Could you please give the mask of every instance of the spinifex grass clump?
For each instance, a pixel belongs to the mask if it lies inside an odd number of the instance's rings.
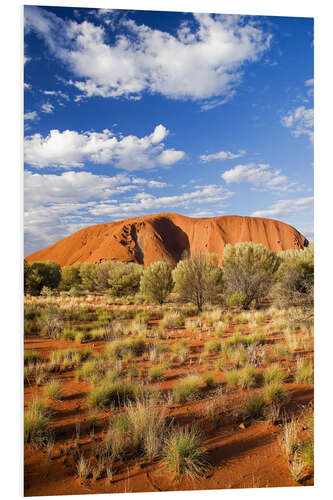
[[[184,378],[180,380],[174,389],[174,397],[177,402],[184,402],[193,399],[199,394],[201,381],[198,375],[189,375]]]
[[[286,391],[282,384],[278,382],[274,381],[264,387],[264,393],[267,403],[280,403],[284,401],[287,397]]]
[[[285,376],[283,369],[277,364],[273,364],[268,367],[267,368],[264,373],[264,380],[266,385],[274,382],[277,383],[283,383]]]
[[[56,401],[60,401],[62,398],[63,394],[63,390],[62,383],[58,380],[55,379],[48,381],[46,385],[44,387],[44,396],[49,399],[52,399]]]
[[[163,463],[167,470],[174,472],[178,475],[184,475],[188,476],[192,479],[197,479],[204,471],[207,467],[207,463],[206,458],[207,454],[202,445],[202,439],[198,431],[194,429],[183,429],[179,430],[174,430],[169,436],[164,444],[163,453]]]
[[[314,380],[314,376],[313,369],[312,365],[310,361],[305,359],[298,360],[297,367],[297,368],[295,376],[295,381],[298,383],[309,384],[313,384]]]
[[[182,313],[178,311],[172,311],[165,313],[165,314],[160,322],[160,326],[163,328],[175,328],[179,327],[184,326],[185,322],[184,317]]]
[[[133,400],[140,394],[140,386],[133,382],[124,382],[120,381],[110,382],[108,379],[103,379],[98,386],[94,387],[87,397],[87,402],[90,407],[97,407],[104,408],[112,404],[116,406],[121,406],[131,400]]]
[[[38,352],[34,350],[24,350],[24,364],[26,365],[32,363],[36,363],[40,358],[40,356]]]
[[[245,404],[244,411],[244,415],[245,417],[256,418],[261,418],[264,416],[267,406],[267,404],[264,395],[260,393],[255,393],[248,397],[248,398]]]
[[[24,419],[24,441],[31,444],[36,445],[43,445],[47,440],[49,434],[49,430],[48,426],[50,417],[50,409],[46,403],[42,399],[38,398],[34,398],[29,404],[25,412]]]
[[[65,368],[71,368],[80,364],[80,362],[88,358],[91,354],[91,350],[86,350],[84,351],[80,349],[71,348],[67,349],[59,350],[51,352],[50,359],[51,365],[61,365]]]
[[[142,354],[145,348],[145,341],[143,337],[133,337],[135,338],[130,338],[123,340],[116,340],[109,343],[106,347],[104,352],[106,356],[111,358],[120,359],[125,357],[129,355],[136,356]]]
[[[77,380],[85,380],[90,382],[94,382],[99,380],[104,377],[106,370],[106,365],[105,361],[101,358],[97,358],[86,361],[82,366],[76,369],[75,375]]]
[[[205,353],[206,352],[210,354],[217,353],[221,351],[221,343],[216,341],[210,340],[212,341],[207,341],[204,346]]]
[[[149,373],[149,377],[152,382],[156,382],[157,381],[162,380],[164,374],[163,367],[161,366],[154,366],[150,368]]]

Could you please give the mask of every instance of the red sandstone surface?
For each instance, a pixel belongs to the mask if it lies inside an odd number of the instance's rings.
[[[162,213],[91,226],[82,229],[46,248],[31,254],[26,258],[28,262],[51,260],[57,262],[62,266],[82,262],[100,263],[105,260],[113,259],[125,262],[135,262],[146,265],[157,260],[164,260],[175,266],[185,252],[193,254],[201,252],[219,254],[221,263],[224,248],[227,243],[233,244],[250,241],[263,244],[268,248],[276,252],[289,249],[303,249],[308,243],[307,239],[294,228],[287,224],[277,220],[262,218],[239,216],[225,216],[210,218],[193,218],[173,213]]]

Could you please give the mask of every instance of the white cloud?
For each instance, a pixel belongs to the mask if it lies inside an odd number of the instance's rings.
[[[259,210],[252,213],[251,215],[257,217],[270,217],[279,219],[284,217],[291,216],[299,212],[301,212],[309,208],[312,208],[314,199],[312,195],[311,197],[306,197],[295,199],[280,200],[273,204],[266,210]]]
[[[164,150],[158,157],[158,163],[162,164],[163,165],[171,165],[177,162],[182,159],[185,155],[186,154],[182,151],[177,151],[173,149],[167,149],[169,150]]]
[[[222,96],[213,106],[226,102],[235,93],[234,89],[241,79],[241,72],[244,65],[261,57],[270,45],[271,35],[267,34],[253,22],[239,16],[232,16],[201,14],[194,14],[192,22],[183,23],[175,35],[142,25],[137,25],[134,21],[121,17],[114,23],[97,25],[89,22],[64,21],[54,15],[40,8],[28,6],[25,10],[25,25],[27,30],[33,30],[43,37],[53,53],[69,66],[76,78],[70,82],[86,97],[96,96],[109,97],[138,97],[145,91],[162,94],[170,98],[199,100]],[[111,46],[108,36],[117,26],[118,34],[115,41]],[[203,109],[210,109],[207,100],[203,105]]]
[[[31,85],[25,82],[24,83],[24,89],[31,89]]]
[[[301,135],[307,135],[313,144],[314,111],[314,108],[305,108],[304,106],[300,106],[295,109],[290,111],[282,118],[281,122],[285,127],[290,128],[292,133],[295,137],[299,137]]]
[[[245,150],[242,150],[237,153],[233,153],[224,151],[223,150],[221,151],[213,154],[203,155],[200,156],[200,160],[203,162],[207,162],[215,160],[223,161],[225,160],[238,158],[243,156],[246,152]]]
[[[29,171],[24,171],[25,208],[35,206],[44,205],[48,203],[64,203],[70,200],[72,203],[85,201],[95,199],[106,199],[116,194],[120,194],[137,188],[137,186],[132,185],[131,178],[126,174],[121,173],[111,177],[96,175],[89,172],[77,172],[71,171],[62,173],[61,175],[33,173]]]
[[[281,174],[281,170],[272,170],[269,164],[260,164],[250,163],[245,165],[238,165],[231,169],[224,172],[221,176],[224,181],[228,184],[246,182],[264,190],[281,191],[288,191],[295,187],[296,183],[290,181],[290,179],[286,176]]]
[[[53,113],[54,107],[53,105],[49,103],[46,103],[41,106],[41,110],[45,113],[49,114]]]
[[[189,208],[197,204],[216,203],[231,197],[233,193],[218,185],[207,185],[205,186],[197,186],[195,190],[177,195],[158,197],[152,195],[144,192],[138,193],[134,198],[135,201],[123,202],[115,204],[113,203],[100,203],[88,211],[95,216],[108,216],[114,218],[125,218],[140,214],[155,212],[160,212],[166,210],[173,210],[180,207],[185,208]]]
[[[34,112],[28,112],[24,114],[24,120],[34,120],[38,118],[38,115],[36,111],[32,111]]]
[[[164,145],[161,141],[168,135],[168,130],[162,125],[158,125],[150,135],[141,138],[131,135],[117,138],[110,130],[106,129],[101,132],[85,132],[81,133],[71,130],[60,131],[56,129],[50,131],[49,135],[45,137],[38,133],[25,138],[25,162],[38,168],[52,166],[65,168],[82,167],[86,161],[98,164],[112,163],[115,167],[130,171],[152,168],[158,164],[171,165],[184,157],[185,152],[172,150],[164,150]]]
[[[309,89],[307,93],[309,94],[307,95],[313,96],[314,92],[314,79],[312,78],[307,80],[306,79],[305,86],[309,88]]]

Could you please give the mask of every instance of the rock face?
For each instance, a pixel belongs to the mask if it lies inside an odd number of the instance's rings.
[[[221,265],[223,251],[226,244],[251,241],[264,244],[268,248],[276,252],[288,249],[302,249],[308,245],[308,240],[293,227],[280,221],[262,218],[237,216],[225,216],[210,218],[192,218],[172,213],[162,213],[92,226],[80,230],[73,234],[42,250],[31,254],[26,258],[28,262],[50,260],[57,262],[62,266],[82,262],[98,263],[111,259],[126,262],[135,262],[147,266],[157,260],[163,260],[168,262],[174,267],[186,252],[193,255],[200,252],[207,253],[218,253]]]

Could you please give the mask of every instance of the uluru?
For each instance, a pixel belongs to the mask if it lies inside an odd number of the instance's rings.
[[[232,244],[250,241],[263,244],[272,251],[277,252],[288,249],[297,250],[302,249],[308,245],[308,240],[293,227],[281,221],[265,218],[232,215],[208,218],[194,218],[172,213],[160,213],[86,227],[42,250],[33,253],[26,257],[27,262],[51,260],[63,266],[81,262],[101,263],[106,260],[118,260],[124,262],[135,262],[146,266],[157,260],[167,261],[171,266],[175,266],[185,253],[191,254],[202,253],[218,253],[221,264],[224,247],[228,243]]]

